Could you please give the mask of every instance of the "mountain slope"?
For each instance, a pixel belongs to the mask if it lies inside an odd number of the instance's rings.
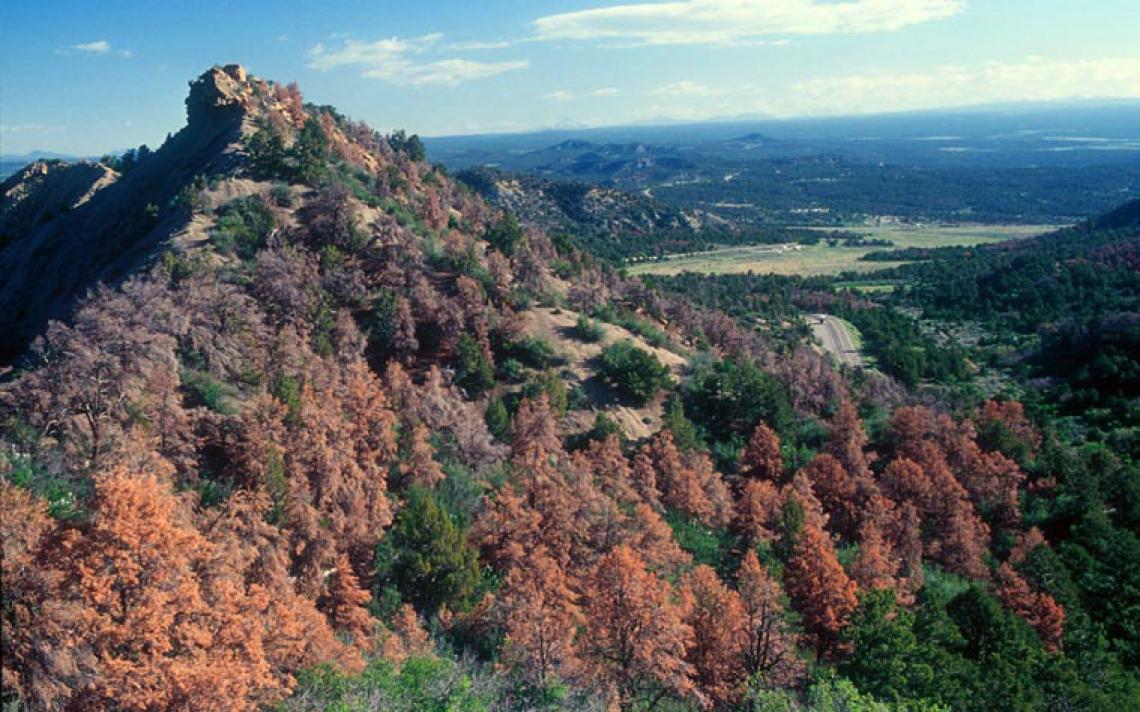
[[[647,196],[583,182],[550,179],[528,174],[512,174],[490,168],[473,168],[459,172],[456,176],[494,206],[513,214],[524,224],[554,234],[569,234],[593,254],[618,261],[631,257],[699,249],[715,242],[732,242],[740,229],[717,214],[697,210],[685,211],[666,205]]]
[[[33,335],[42,329],[47,319],[65,316],[74,308],[75,300],[99,282],[116,282],[156,255],[178,229],[185,226],[189,216],[173,204],[180,191],[197,176],[214,177],[235,170],[240,137],[249,130],[248,120],[258,102],[239,67],[212,70],[192,84],[187,103],[188,124],[149,158],[123,177],[93,163],[60,163],[15,174],[0,189],[0,228],[5,236],[0,253],[0,324],[0,359],[9,361]],[[54,195],[61,187],[91,182],[81,199]],[[40,173],[48,180],[35,180]]]

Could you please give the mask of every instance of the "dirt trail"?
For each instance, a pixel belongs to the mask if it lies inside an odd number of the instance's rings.
[[[863,365],[863,359],[848,329],[841,319],[830,315],[820,314],[808,315],[809,323],[816,338],[827,352],[831,353],[841,364],[853,367],[859,367]]]
[[[598,321],[604,335],[598,343],[585,343],[573,336],[578,313],[568,309],[555,309],[540,307],[526,311],[526,333],[545,339],[569,360],[562,370],[570,384],[580,384],[593,402],[593,409],[571,413],[572,430],[583,431],[592,426],[596,412],[604,412],[618,423],[629,438],[638,439],[649,436],[659,429],[663,410],[663,393],[642,407],[633,407],[620,402],[609,387],[595,380],[593,361],[605,346],[616,341],[629,340],[654,355],[673,372],[673,379],[677,378],[688,362],[684,357],[668,350],[652,346],[646,340],[622,327]]]

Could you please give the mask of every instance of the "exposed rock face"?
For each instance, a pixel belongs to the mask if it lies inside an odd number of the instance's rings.
[[[149,157],[123,176],[98,163],[37,162],[16,173],[0,186],[0,365],[11,362],[44,327],[48,319],[66,317],[80,298],[100,282],[115,283],[159,254],[187,225],[190,215],[177,207],[178,192],[200,175],[207,178],[231,176],[241,170],[243,149],[240,138],[272,98],[267,84],[252,78],[238,64],[209,70],[192,83],[187,103],[188,124]]]
[[[114,183],[119,175],[102,164],[90,163],[71,164],[61,161],[35,161],[11,176],[0,185],[0,248],[13,240],[21,226],[45,221],[64,212],[76,209],[88,201],[101,190]]]
[[[188,125],[193,126],[227,121],[240,118],[253,107],[254,93],[245,70],[241,65],[231,64],[220,68],[216,67],[208,71],[190,84],[190,92],[186,100]]]

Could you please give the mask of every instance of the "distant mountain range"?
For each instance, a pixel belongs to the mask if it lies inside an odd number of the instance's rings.
[[[742,225],[851,222],[886,216],[915,220],[1058,223],[1084,219],[1140,194],[1140,101],[1106,103],[1040,104],[841,118],[720,122],[664,126],[633,126],[506,135],[426,139],[429,156],[455,170],[481,166],[556,180],[585,181],[640,194],[682,211],[716,213]]]

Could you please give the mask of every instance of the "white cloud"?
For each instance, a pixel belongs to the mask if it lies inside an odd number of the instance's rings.
[[[701,44],[727,45],[753,43],[759,38],[777,35],[803,35],[895,31],[914,24],[947,18],[962,12],[967,0],[763,0],[673,0],[668,2],[624,4],[545,16],[535,20],[536,38],[544,40],[606,40],[638,45]]]
[[[558,90],[542,95],[543,99],[560,102],[567,102],[582,98],[605,98],[618,96],[621,94],[621,90],[615,87],[605,87],[576,93],[565,90]]]
[[[94,54],[103,54],[107,53],[111,50],[111,46],[109,42],[105,40],[98,40],[93,42],[74,44],[70,46],[72,50]]]
[[[657,96],[694,96],[699,97],[718,96],[726,93],[724,90],[714,89],[699,83],[687,80],[683,80],[662,86],[650,92],[650,95]]]
[[[508,48],[513,44],[508,41],[468,41],[464,42],[458,42],[449,44],[448,49],[459,51],[474,50],[484,50]]]
[[[134,57],[134,52],[130,49],[122,49],[114,50],[111,44],[107,40],[101,39],[95,41],[70,45],[64,49],[59,49],[55,50],[55,54],[66,55],[76,53],[91,55],[114,56],[122,58],[129,59]]]
[[[771,110],[783,113],[837,114],[893,111],[1011,101],[1050,101],[1077,98],[1108,97],[1140,97],[1140,58],[1107,58],[1088,60],[1064,60],[1048,61],[1036,56],[1013,62],[990,62],[978,65],[948,65],[926,72],[869,74],[810,79],[793,84],[786,98],[772,105]]]
[[[344,66],[359,66],[363,68],[362,76],[386,81],[393,84],[414,86],[433,85],[455,85],[464,81],[489,77],[529,67],[528,60],[484,62],[452,57],[440,58],[424,58],[435,53],[442,34],[434,33],[415,38],[391,38],[370,42],[347,39],[339,49],[330,50],[320,43],[309,49],[309,67],[322,71]]]
[[[5,124],[0,124],[0,134],[50,133],[60,132],[66,130],[63,126],[32,122],[27,123]]]

